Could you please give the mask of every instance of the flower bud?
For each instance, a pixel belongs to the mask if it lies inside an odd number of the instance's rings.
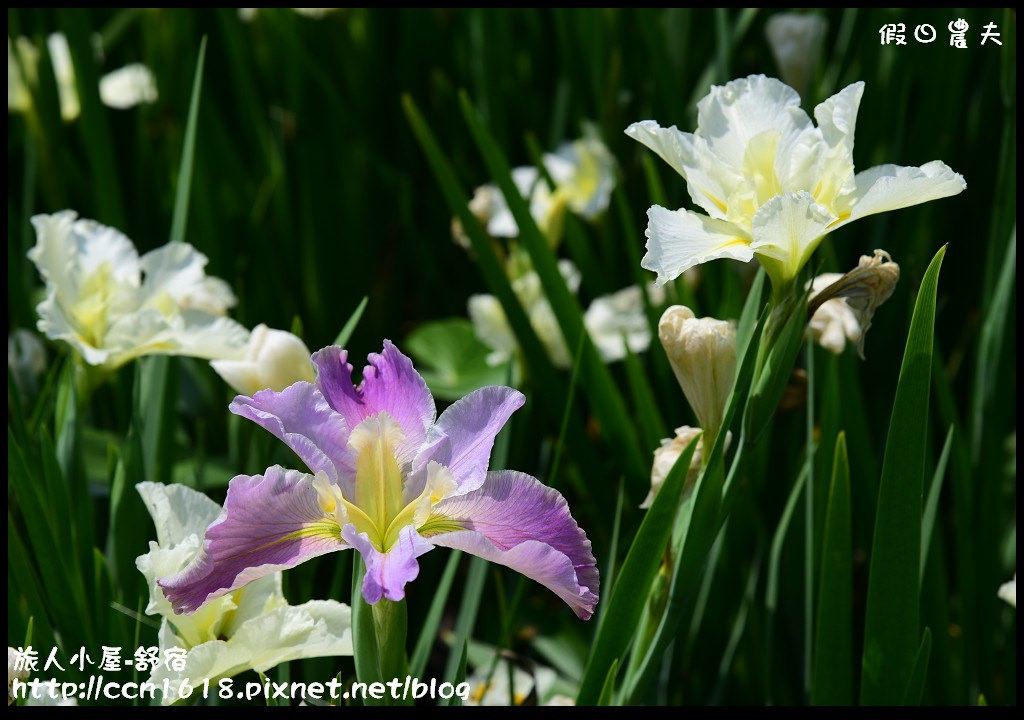
[[[827,21],[824,17],[814,14],[780,13],[771,17],[766,24],[765,33],[781,77],[784,82],[803,94],[808,90],[808,83],[813,78],[818,62],[828,25]]]
[[[655,451],[651,474],[651,488],[648,495],[639,508],[646,509],[650,507],[655,497],[678,459],[694,439],[701,433],[701,429],[688,426],[681,426],[675,430],[675,437],[663,439],[659,448]],[[682,497],[686,497],[693,489],[703,465],[704,437],[697,441],[684,484]],[[726,449],[731,441],[731,433],[726,434]]]
[[[892,294],[900,274],[899,265],[892,261],[888,253],[882,250],[875,250],[873,256],[861,256],[857,268],[843,275],[828,273],[820,275],[813,279],[808,312],[811,317],[809,327],[814,340],[831,352],[839,354],[843,351],[847,339],[857,345],[858,353],[863,360],[865,336],[870,327],[874,313]]]
[[[278,392],[298,381],[314,382],[313,366],[310,359],[311,353],[302,341],[290,332],[271,329],[261,323],[251,333],[242,358],[213,360],[210,365],[238,393],[250,396],[257,391],[268,388]]]
[[[659,323],[659,337],[686,398],[693,409],[709,443],[713,443],[721,426],[725,408],[735,380],[736,364],[736,332],[734,322],[708,318],[697,318],[689,308],[677,305],[667,308]]]
[[[1016,580],[1015,575],[1013,580],[1003,584],[1000,588],[998,594],[999,598],[1003,600],[1015,608],[1016,606]]]

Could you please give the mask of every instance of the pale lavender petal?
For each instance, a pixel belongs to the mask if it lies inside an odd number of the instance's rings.
[[[466,529],[429,535],[430,520],[421,528],[432,544],[462,550],[509,567],[546,586],[569,604],[580,618],[589,619],[598,601],[599,576],[589,539],[571,516],[566,500],[555,490],[547,487],[531,476],[513,471],[489,472],[484,483],[477,491],[442,501],[434,506],[432,517],[440,516],[439,527],[454,523]]]
[[[339,483],[347,496],[351,495],[352,479],[355,469],[355,458],[347,443],[351,427],[347,425],[343,416],[332,409],[316,386],[307,382],[298,382],[279,392],[267,389],[257,392],[251,397],[238,395],[229,406],[230,411],[255,422],[283,441],[313,472],[324,471],[333,482]]]
[[[420,536],[412,525],[408,525],[400,531],[396,542],[386,553],[382,553],[370,543],[367,533],[358,533],[354,525],[348,524],[342,530],[342,537],[362,555],[366,567],[361,593],[368,604],[375,604],[383,598],[398,601],[404,599],[404,586],[418,576],[419,567],[417,558],[433,548],[433,544]]]
[[[425,441],[427,428],[434,422],[436,411],[431,393],[410,360],[390,340],[385,340],[382,354],[371,353],[368,357],[370,364],[364,369],[362,382],[356,388],[352,382],[352,366],[347,361],[347,352],[335,346],[325,348],[313,354],[312,359],[318,371],[317,384],[330,406],[344,417],[352,429],[368,416],[387,411],[401,426],[405,439],[397,449],[396,455],[400,464],[410,463]]]
[[[264,476],[237,476],[230,483],[224,510],[218,519],[207,529],[203,548],[191,564],[178,574],[160,580],[159,584],[176,612],[192,613],[208,601],[271,573],[292,567],[313,557],[349,547],[341,539],[336,522],[326,516],[320,505],[312,476],[273,465]]]
[[[458,484],[458,495],[480,488],[485,479],[495,438],[512,414],[524,404],[525,396],[515,389],[501,386],[488,386],[470,393],[447,408],[428,431],[426,445],[416,459],[415,466],[417,471],[425,470],[428,462],[433,460],[447,467]],[[412,482],[410,489],[419,492]]]

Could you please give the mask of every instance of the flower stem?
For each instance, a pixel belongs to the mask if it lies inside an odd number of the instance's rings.
[[[405,600],[395,601],[382,599],[371,607],[377,645],[381,679],[385,683],[397,678],[402,682],[408,673],[408,665],[406,656],[407,616],[407,606]],[[401,699],[390,698],[394,704],[404,704]]]

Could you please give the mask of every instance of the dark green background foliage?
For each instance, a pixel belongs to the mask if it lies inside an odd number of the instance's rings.
[[[584,268],[582,300],[632,284],[649,204],[690,207],[684,181],[621,131],[641,118],[694,130],[697,100],[714,84],[753,73],[778,74],[763,32],[768,10],[340,11],[316,22],[285,10],[265,10],[247,25],[232,10],[21,10],[8,11],[9,36],[28,35],[39,46],[57,29],[68,35],[79,73],[97,75],[136,60],[154,69],[159,102],[127,111],[107,110],[85,82],[82,118],[62,124],[51,73],[41,67],[37,128],[13,113],[8,120],[8,328],[34,328],[41,283],[25,253],[34,242],[29,215],[68,208],[124,231],[143,252],[168,241],[196,59],[203,35],[207,41],[186,239],[209,257],[208,273],[228,280],[241,300],[232,315],[245,324],[294,329],[312,350],[330,344],[365,295],[369,303],[347,346],[357,361],[389,338],[399,343],[424,322],[464,315],[469,294],[489,291],[471,257],[450,239],[451,210],[402,107],[403,94],[415,104],[466,193],[492,179],[459,105],[463,88],[511,164],[529,164],[531,140],[549,150],[593,120],[621,166],[620,195],[599,223],[581,228],[587,243],[566,253]],[[802,107],[807,110],[854,80],[866,81],[853,152],[858,170],[882,163],[918,166],[939,158],[965,177],[968,189],[956,197],[869,218],[825,238],[811,269],[844,272],[876,247],[888,250],[903,270],[894,295],[875,317],[862,363],[851,349],[838,358],[816,348],[796,363],[812,373],[813,508],[783,513],[806,465],[808,386],[795,382],[767,434],[750,452],[731,511],[691,614],[682,619],[659,679],[636,700],[674,703],[802,703],[810,700],[808,616],[853,619],[851,683],[860,676],[868,572],[886,437],[917,292],[936,250],[948,243],[936,296],[931,402],[926,413],[924,492],[927,497],[952,425],[933,528],[924,558],[917,636],[928,626],[933,641],[924,688],[925,703],[1015,703],[1016,615],[995,594],[1015,566],[1015,221],[1016,142],[1015,13],[995,10],[830,10],[823,52]],[[60,442],[69,409],[58,391],[64,346],[51,345],[52,383],[35,398],[9,397],[9,558],[8,644],[19,645],[31,615],[35,645],[50,647],[56,632],[68,657],[80,646],[153,644],[155,632],[110,607],[111,601],[135,611],[146,588],[131,564],[153,535],[129,486],[144,479],[189,482],[221,501],[228,478],[277,462],[297,466],[281,446],[227,415],[228,390],[205,363],[180,359],[123,368],[79,409],[75,441]],[[553,393],[550,371],[525,374],[526,406],[511,424],[505,465],[555,482],[592,540],[602,573],[623,560],[644,515],[638,508],[647,485],[595,418],[596,389],[582,372],[567,433],[544,393]],[[597,624],[580,622],[547,590],[489,565],[472,636],[579,677]],[[609,366],[645,460],[671,428],[694,421],[657,342],[633,363]],[[707,264],[691,302],[698,316],[739,317],[751,276],[729,260]],[[286,574],[287,595],[294,604],[318,596],[349,600],[350,558],[322,557]],[[840,532],[852,531],[852,607],[819,613],[820,547],[844,548]],[[442,574],[447,552],[424,555],[419,579],[409,586],[410,650]],[[354,672],[349,658],[307,661],[276,671],[309,680]],[[55,551],[28,541],[40,523],[73,528]],[[453,627],[470,565],[463,559],[440,626]],[[888,21],[907,24],[908,46],[880,46],[878,30]],[[970,23],[967,50],[949,47],[946,24],[960,16]],[[441,678],[449,650],[439,638],[425,674]],[[938,28],[938,40],[926,46],[912,40],[913,28],[924,21]],[[141,398],[149,373],[167,373],[150,405]],[[998,22],[1003,44],[979,46],[981,27]],[[90,36],[101,36],[106,61],[96,66]],[[616,496],[626,488],[616,545]],[[557,388],[563,407],[569,371]],[[561,452],[557,477],[550,478],[553,457]],[[808,573],[807,539],[816,555]]]

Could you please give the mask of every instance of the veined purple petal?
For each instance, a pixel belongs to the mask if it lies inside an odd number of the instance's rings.
[[[488,386],[470,393],[447,408],[438,419],[437,423],[429,428],[425,446],[416,459],[415,466],[418,471],[426,468],[428,462],[433,460],[447,467],[459,485],[459,495],[474,490],[484,483],[495,438],[512,414],[524,404],[525,396],[515,389],[501,386]],[[419,487],[409,487],[413,497],[421,490],[425,472]]]
[[[400,531],[396,542],[386,553],[382,553],[372,545],[366,533],[357,533],[354,525],[348,524],[342,530],[342,537],[362,555],[366,568],[361,593],[368,604],[375,604],[383,598],[398,601],[404,599],[404,586],[418,576],[419,568],[417,558],[433,548],[433,544],[420,536],[412,525],[408,525]]]
[[[324,471],[332,481],[340,484],[346,495],[351,495],[355,458],[347,444],[351,428],[342,416],[333,410],[316,386],[307,382],[298,382],[279,392],[267,389],[257,392],[251,397],[237,396],[229,406],[230,411],[257,423],[280,439],[299,456],[312,472]]]
[[[352,429],[368,416],[387,411],[398,423],[404,434],[404,441],[397,449],[396,456],[400,464],[410,463],[425,441],[427,428],[434,422],[436,411],[431,393],[410,360],[390,340],[385,340],[382,354],[371,353],[368,357],[370,364],[363,370],[363,380],[357,388],[352,383],[352,366],[347,361],[347,352],[335,346],[325,348],[313,354],[312,359],[318,371],[317,384],[330,406],[344,417]]]
[[[479,490],[444,500],[434,506],[431,517],[440,517],[440,527],[453,523],[466,529],[428,535],[428,540],[435,545],[459,549],[509,567],[546,586],[569,604],[581,619],[590,618],[598,601],[599,576],[589,539],[571,516],[566,500],[555,490],[547,487],[531,476],[513,471],[489,472]],[[422,528],[426,536],[431,521]]]
[[[320,505],[312,476],[273,465],[263,476],[237,476],[230,483],[224,510],[218,519],[207,529],[203,548],[191,564],[178,574],[160,580],[159,584],[176,612],[192,613],[208,601],[271,573],[292,567],[310,558],[349,547],[340,538],[337,524],[327,517]]]

